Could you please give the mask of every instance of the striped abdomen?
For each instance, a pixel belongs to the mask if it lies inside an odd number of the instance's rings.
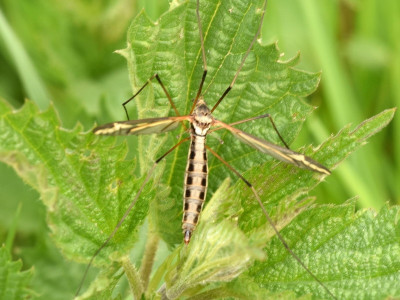
[[[208,170],[207,163],[207,158],[205,145],[206,137],[193,134],[191,136],[191,145],[189,150],[188,159],[185,175],[184,188],[184,206],[183,223],[182,227],[184,236],[184,242],[188,244],[191,236],[199,220],[199,216],[201,212],[203,204],[205,200],[207,189]]]

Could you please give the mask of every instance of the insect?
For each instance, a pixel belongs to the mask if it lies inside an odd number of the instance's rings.
[[[328,169],[311,158],[297,152],[290,150],[278,130],[271,116],[267,114],[227,124],[215,118],[212,114],[233,88],[251,50],[260,34],[267,3],[267,0],[263,2],[261,17],[257,31],[240,62],[231,82],[211,108],[207,105],[203,92],[203,88],[208,72],[207,59],[205,50],[202,23],[199,10],[199,0],[196,2],[196,12],[203,67],[203,71],[197,92],[189,113],[181,117],[166,87],[158,74],[154,74],[133,96],[122,104],[129,121],[118,121],[96,127],[92,132],[97,135],[138,135],[170,132],[182,124],[190,136],[182,138],[178,143],[157,159],[151,168],[133,200],[122,218],[102,246],[96,251],[87,267],[87,271],[96,255],[108,244],[134,206],[158,163],[182,144],[190,141],[184,181],[184,204],[182,226],[184,244],[189,243],[199,221],[203,205],[206,199],[208,179],[207,151],[211,153],[239,177],[252,191],[262,210],[263,214],[284,246],[298,262],[331,296],[335,298],[326,286],[316,277],[290,248],[274,224],[263,204],[256,190],[251,183],[244,178],[238,171],[231,166],[218,154],[206,144],[206,138],[209,133],[224,129],[229,131],[242,142],[283,162],[326,175],[331,174]],[[154,79],[158,82],[177,116],[134,120],[130,120],[126,106],[131,101]],[[268,118],[284,147],[269,142],[247,133],[235,127],[236,125],[256,120],[261,118]]]

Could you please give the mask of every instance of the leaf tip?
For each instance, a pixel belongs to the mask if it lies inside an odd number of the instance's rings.
[[[114,51],[113,53],[114,53],[118,54],[127,59],[129,56],[129,51],[131,48],[131,44],[129,41],[127,44],[127,47],[123,49],[119,49]]]

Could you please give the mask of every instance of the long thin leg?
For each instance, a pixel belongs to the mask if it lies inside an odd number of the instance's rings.
[[[238,76],[249,54],[261,31],[263,21],[265,13],[267,2],[267,0],[265,0],[262,13],[261,18],[257,32],[252,41],[243,58],[239,67],[239,68],[234,76],[232,81],[228,88],[226,89],[220,98],[211,110],[211,113],[217,108],[220,103],[225,97],[233,87]]]
[[[224,164],[232,171],[251,189],[267,220],[275,232],[277,236],[286,249],[291,255],[310,275],[310,276],[324,288],[332,298],[337,299],[326,286],[319,280],[317,276],[312,273],[311,271],[295,253],[291,249],[287,243],[274,224],[270,216],[260,198],[257,192],[250,182],[245,179],[240,173],[229,164],[220,156],[214,151],[210,147],[206,146],[207,150],[208,150],[218,159]]]
[[[144,85],[131,97],[122,104],[126,114],[128,121],[129,119],[129,117],[128,112],[126,106],[129,102],[135,98],[155,77],[162,88],[170,103],[170,104],[174,110],[176,115],[179,116],[181,116],[180,115],[172,99],[164,85],[161,80],[158,74],[156,73],[148,79]]]
[[[197,0],[196,9],[196,13],[198,24],[200,39],[202,55],[203,65],[203,73],[199,88],[195,99],[194,99],[190,114],[192,113],[194,109],[201,94],[202,88],[207,75],[207,64],[205,52],[204,43],[204,39],[202,29],[202,25],[199,10],[199,0]]]
[[[285,142],[283,138],[279,132],[270,114],[266,114],[262,115],[246,119],[234,122],[229,124],[231,126],[232,126],[255,120],[268,117],[275,131],[280,139],[287,149],[290,149],[286,142]],[[223,127],[219,127],[219,128],[212,129],[208,132],[210,133],[225,128]]]
[[[91,258],[87,266],[80,284],[75,296],[76,297],[78,296],[81,289],[86,278],[88,272],[95,258],[100,252],[103,248],[104,249],[119,229],[124,221],[131,211],[136,203],[145,186],[150,179],[153,172],[158,163],[170,153],[178,147],[184,142],[190,140],[190,138],[184,138],[160,157],[158,158],[150,169],[145,179],[139,189],[135,197],[122,217],[117,224],[112,232],[105,241],[96,251]]]

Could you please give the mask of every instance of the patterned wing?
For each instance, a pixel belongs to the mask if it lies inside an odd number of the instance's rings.
[[[233,127],[227,124],[217,120],[216,119],[214,125],[220,126],[228,130],[233,134],[240,140],[250,146],[279,160],[298,166],[298,167],[329,175],[330,171],[325,167],[312,159],[302,154],[280,146],[274,144],[260,139]]]
[[[173,130],[177,128],[180,122],[185,121],[190,121],[190,116],[181,116],[177,117],[152,118],[137,120],[121,121],[110,123],[96,127],[93,131],[94,134],[99,135],[136,135],[145,134],[162,133],[167,132]]]

